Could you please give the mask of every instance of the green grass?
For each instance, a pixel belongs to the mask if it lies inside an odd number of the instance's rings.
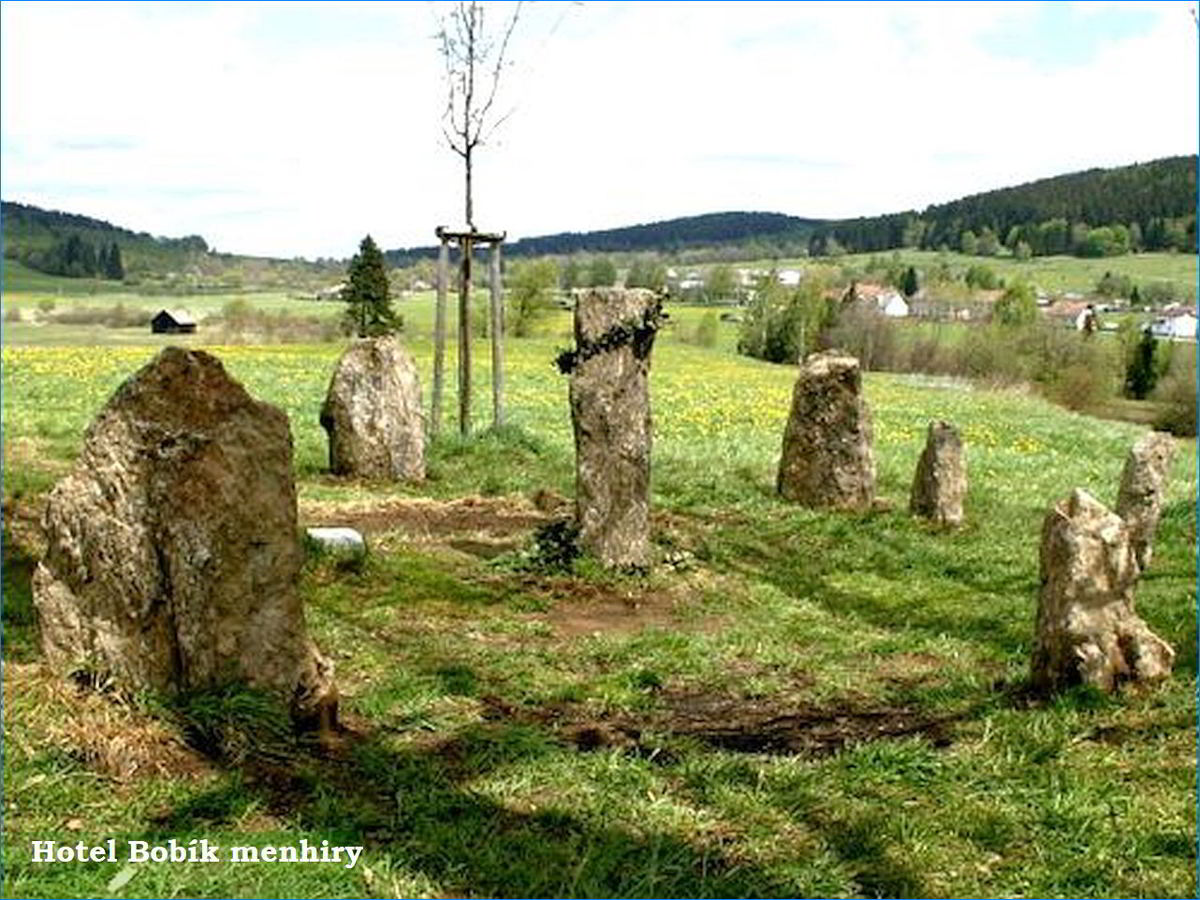
[[[1197,258],[1194,254],[1174,253],[1146,253],[1096,259],[1062,256],[1037,257],[1023,262],[1010,256],[985,257],[966,256],[959,253],[947,253],[944,257],[959,276],[972,264],[986,265],[1004,280],[1023,279],[1051,293],[1069,292],[1091,293],[1105,272],[1128,276],[1141,287],[1153,282],[1169,282],[1175,285],[1182,297],[1195,297],[1197,278]],[[905,249],[874,254],[849,254],[819,261],[836,265],[865,266],[873,257],[887,263],[896,254],[902,265],[915,267],[921,272],[930,272],[940,265],[943,255],[937,252]],[[795,259],[780,261],[758,261],[749,265],[764,268],[802,267],[812,260]]]
[[[658,557],[686,559],[676,570],[661,563],[647,581],[582,571],[560,576],[526,574],[508,555],[487,562],[401,529],[379,537],[366,564],[354,571],[314,558],[302,577],[310,629],[337,664],[345,717],[362,735],[332,759],[279,743],[219,761],[116,776],[105,760],[138,757],[139,749],[204,729],[243,748],[257,721],[273,736],[272,713],[233,696],[166,711],[153,702],[131,708],[60,685],[37,666],[26,578],[37,548],[25,529],[5,541],[7,896],[100,896],[124,863],[48,866],[29,863],[29,840],[208,839],[219,844],[294,844],[301,838],[367,847],[358,866],[148,864],[137,867],[120,896],[1195,896],[1195,442],[1181,442],[1153,566],[1139,587],[1139,613],[1179,651],[1174,678],[1160,689],[1105,698],[1082,692],[1031,705],[1024,697],[1037,588],[1037,539],[1046,506],[1079,485],[1112,504],[1125,452],[1142,429],[1071,414],[1020,391],[991,392],[946,379],[869,374],[881,496],[891,507],[857,515],[809,511],[777,501],[771,488],[795,370],[736,357],[727,351],[736,326],[724,323],[714,350],[681,341],[703,312],[680,309],[652,360],[654,543]],[[540,489],[573,495],[573,450],[564,379],[551,366],[570,321],[555,313],[537,338],[508,342],[509,428],[466,441],[444,436],[430,447],[430,480],[420,487],[354,484],[323,475],[326,447],[316,416],[339,345],[213,347],[250,392],[282,407],[291,418],[302,510],[415,496],[444,500],[479,494],[513,506]],[[84,427],[120,381],[153,354],[155,347],[7,347],[3,351],[4,489],[19,522],[78,451]],[[872,711],[942,726],[795,755],[730,749],[686,728],[688,701],[753,730],[767,718],[841,710],[846,729]],[[929,419],[956,421],[966,441],[971,479],[965,528],[945,533],[906,515],[907,492]],[[413,304],[411,346],[429,392],[428,304]],[[597,602],[610,612],[597,628],[567,626]],[[489,397],[486,344],[478,342],[477,397]],[[574,729],[587,726],[617,739],[577,740]]]

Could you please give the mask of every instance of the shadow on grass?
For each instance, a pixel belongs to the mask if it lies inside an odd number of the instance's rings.
[[[0,538],[2,553],[0,560],[0,576],[2,580],[0,587],[0,604],[2,608],[4,656],[6,660],[21,662],[29,661],[35,657],[38,638],[36,616],[32,596],[31,578],[38,561],[10,533],[6,526]]]
[[[705,849],[674,836],[619,823],[599,822],[563,806],[519,812],[470,787],[472,781],[500,767],[518,763],[529,765],[563,751],[543,729],[516,725],[465,728],[450,739],[422,748],[394,748],[372,735],[352,741],[336,758],[300,757],[285,764],[253,762],[159,818],[146,838],[156,840],[234,821],[254,805],[338,843],[367,846],[367,858],[390,857],[393,868],[422,874],[454,896],[741,896],[796,896],[797,886],[722,853],[719,846]]]
[[[875,627],[915,629],[934,635],[952,634],[1010,653],[1025,652],[1031,635],[1036,591],[1036,558],[1029,566],[963,561],[963,546],[972,538],[929,531],[900,514],[870,513],[859,516],[841,515],[836,519],[786,520],[752,530],[725,529],[711,540],[722,567],[770,584],[787,595],[815,601],[836,615],[854,616]],[[845,579],[835,586],[831,578],[858,572],[894,583],[895,593],[887,596],[847,588]],[[1016,616],[1013,602],[995,602],[1004,597],[1028,597],[1025,614]],[[981,596],[978,604],[963,603],[964,589]],[[946,585],[944,603],[936,600],[938,584]],[[922,598],[909,600],[906,590]]]

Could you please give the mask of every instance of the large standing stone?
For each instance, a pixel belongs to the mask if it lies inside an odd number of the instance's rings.
[[[963,506],[967,490],[966,466],[962,441],[957,429],[949,422],[936,421],[929,424],[926,444],[918,463],[910,494],[910,513],[930,519],[939,524],[958,526],[963,520]]]
[[[1150,630],[1134,610],[1134,589],[1139,572],[1125,522],[1084,491],[1078,489],[1050,510],[1043,524],[1040,552],[1041,585],[1032,664],[1032,682],[1038,690],[1051,691],[1082,683],[1110,692],[1122,680],[1156,681],[1169,676],[1175,651]]]
[[[298,532],[290,428],[284,412],[250,397],[211,354],[168,347],[119,388],[89,427],[76,468],[52,489],[43,521],[49,546],[32,582],[46,656],[53,664],[105,672],[127,689],[192,690],[240,679],[282,697],[302,724],[332,725],[337,705],[331,666],[310,642],[295,582],[303,560]]]
[[[1140,568],[1146,569],[1152,559],[1153,543],[1164,501],[1169,470],[1174,451],[1174,442],[1170,435],[1159,432],[1150,432],[1137,441],[1127,456],[1122,475],[1115,513],[1125,520],[1130,532],[1130,540]]]
[[[394,336],[357,339],[341,357],[334,371],[320,415],[320,423],[328,433],[331,472],[336,474],[383,480],[422,480],[425,474],[424,451],[424,426],[418,373],[414,361]]]
[[[609,567],[642,568],[649,564],[649,507],[651,424],[648,385],[650,355],[662,313],[659,295],[647,290],[594,289],[579,295],[575,310],[576,350],[559,358],[559,366],[571,373],[569,392],[576,447],[576,508],[580,547]]]
[[[777,480],[777,492],[786,499],[815,507],[868,508],[874,501],[875,472],[870,411],[862,395],[861,375],[858,359],[838,351],[827,351],[810,355],[803,363],[794,388],[791,409],[784,436]]]

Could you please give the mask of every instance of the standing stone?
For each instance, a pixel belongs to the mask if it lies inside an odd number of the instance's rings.
[[[869,508],[874,500],[875,474],[870,411],[862,395],[861,373],[858,360],[840,351],[833,350],[809,355],[802,365],[794,388],[791,410],[785,431],[776,488],[782,497],[808,506],[859,509]]]
[[[1174,451],[1174,442],[1170,435],[1159,432],[1150,432],[1137,441],[1126,458],[1117,499],[1116,512],[1126,523],[1129,529],[1131,543],[1140,568],[1145,571],[1151,561],[1154,540],[1164,500],[1169,470]]]
[[[963,522],[963,505],[967,490],[966,466],[962,441],[957,429],[950,423],[943,421],[929,423],[926,443],[916,470],[910,494],[910,510],[912,514],[927,518],[939,524],[957,526]]]
[[[650,355],[662,315],[660,298],[653,291],[600,288],[580,294],[574,311],[576,350],[559,357],[559,367],[570,374],[569,394],[576,448],[576,507],[580,547],[611,568],[644,568],[650,564],[649,509],[651,422],[648,388]]]
[[[251,398],[212,355],[169,346],[121,386],[89,426],[77,466],[51,491],[43,520],[49,547],[32,580],[45,654],[52,664],[107,674],[125,689],[195,690],[240,680],[281,697],[302,725],[333,726],[338,706],[331,665],[309,640],[296,582],[303,558],[298,532],[290,428],[284,412]]]
[[[1110,692],[1123,680],[1156,681],[1169,676],[1175,651],[1150,630],[1134,610],[1134,589],[1139,573],[1125,522],[1084,491],[1078,489],[1050,510],[1043,524],[1040,552],[1041,583],[1032,666],[1033,687],[1046,693],[1082,683]]]
[[[334,371],[320,415],[320,423],[328,433],[331,472],[335,474],[371,479],[421,481],[425,474],[424,451],[424,426],[418,372],[413,359],[393,335],[356,340],[343,354]]]

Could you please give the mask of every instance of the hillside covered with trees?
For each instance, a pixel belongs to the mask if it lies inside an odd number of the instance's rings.
[[[1181,156],[1111,169],[1092,169],[982,193],[925,208],[877,216],[833,221],[762,212],[723,212],[591,232],[569,232],[521,239],[505,246],[507,256],[569,255],[575,253],[679,252],[706,249],[712,259],[739,259],[872,252],[902,248],[960,250],[971,255],[992,256],[1006,250],[1020,257],[1067,254],[1089,257],[1116,256],[1127,252],[1195,249],[1196,156]],[[385,251],[390,265],[406,266],[438,255],[436,246]]]
[[[5,260],[18,262],[40,273],[75,278],[94,278],[122,281],[127,285],[182,292],[252,287],[306,287],[322,285],[341,275],[343,267],[339,261],[278,260],[215,252],[200,235],[171,238],[138,232],[98,219],[5,200],[0,206]]]
[[[765,255],[764,248],[782,250],[806,248],[811,234],[824,221],[768,212],[720,212],[619,228],[588,232],[566,232],[550,235],[524,238],[505,245],[505,255],[523,257],[551,255],[566,255],[579,252],[596,253],[655,251],[668,253],[688,249],[721,245],[732,245],[746,248],[748,256]],[[437,247],[427,246],[387,251],[385,255],[391,265],[404,266],[424,258],[436,258]]]
[[[1194,250],[1196,246],[1195,206],[1197,157],[1179,156],[1112,169],[1095,169],[1054,177],[965,197],[951,202],[929,206],[921,213],[913,211],[827,223],[813,232],[808,251],[813,255],[835,255],[839,252],[871,252],[900,248],[951,249],[974,255],[993,256],[1003,247],[1020,256],[1071,254],[1087,257],[1113,256],[1143,250]]]

